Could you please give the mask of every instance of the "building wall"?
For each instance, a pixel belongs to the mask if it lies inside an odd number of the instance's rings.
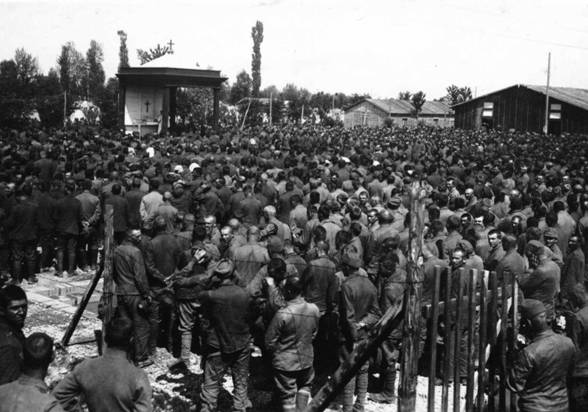
[[[419,123],[431,126],[444,127],[453,127],[454,121],[453,116],[441,116],[421,115],[418,120],[411,114],[394,114],[390,116],[385,112],[368,102],[363,102],[345,112],[344,123],[345,127],[363,126],[376,127],[384,126],[386,118],[390,118],[395,126],[404,127],[416,127]]]
[[[513,129],[520,131],[542,132],[545,121],[545,95],[526,88],[515,86],[471,101],[454,108],[455,112],[455,127],[463,129],[480,129],[484,123],[495,129],[499,128],[504,130]],[[561,120],[550,121],[550,130],[554,132],[588,133],[588,112],[550,97],[550,104],[561,104]],[[493,103],[492,117],[483,117],[484,103]]]
[[[391,118],[394,126],[405,127],[415,127],[420,124],[423,124],[428,126],[444,128],[453,127],[454,123],[454,117],[449,115],[443,116],[419,115],[418,121],[413,115],[393,115],[389,118]]]
[[[363,102],[345,112],[344,122],[344,126],[348,128],[358,126],[363,126],[376,127],[384,125],[384,121],[388,114],[368,102]]]
[[[125,126],[150,125],[148,124],[159,123],[163,106],[163,99],[165,88],[147,87],[130,85],[126,87],[125,98]]]

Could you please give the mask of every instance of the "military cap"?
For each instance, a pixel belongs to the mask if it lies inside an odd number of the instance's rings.
[[[544,304],[540,301],[535,299],[525,299],[521,305],[521,316],[527,319],[532,319],[536,316],[546,311]]]

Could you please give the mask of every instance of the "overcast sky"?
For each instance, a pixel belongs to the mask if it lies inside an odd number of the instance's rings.
[[[104,65],[107,76],[113,76],[118,65],[119,29],[126,30],[131,65],[137,65],[136,48],[144,49],[173,40],[175,53],[188,61],[219,69],[233,81],[238,71],[251,68],[251,28],[257,19],[264,23],[264,40],[262,44],[262,88],[273,84],[280,88],[289,82],[316,92],[370,93],[373,97],[396,97],[400,90],[424,91],[429,99],[441,97],[449,84],[469,85],[478,95],[518,83],[544,84],[546,79],[547,53],[552,52],[551,85],[588,88],[588,0],[528,0],[504,1],[450,0],[280,0],[154,1],[30,0],[12,1],[0,0],[0,59],[13,58],[15,48],[23,47],[37,58],[44,73],[54,66],[62,44],[71,40],[84,55],[91,39],[97,40],[104,48]]]

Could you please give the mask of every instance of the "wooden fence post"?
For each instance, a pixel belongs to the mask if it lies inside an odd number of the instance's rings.
[[[405,305],[403,337],[402,342],[403,354],[401,363],[400,374],[401,379],[399,388],[398,407],[399,412],[414,411],[416,404],[416,394],[420,337],[420,331],[422,326],[422,284],[424,277],[422,258],[422,251],[425,216],[425,205],[424,201],[428,193],[420,182],[416,181],[411,184],[409,191],[410,207],[409,250],[407,273],[407,283],[404,297]]]
[[[104,267],[103,274],[104,279],[103,286],[104,317],[103,321],[103,325],[109,322],[112,318],[114,314],[114,308],[116,304],[115,297],[115,286],[113,276],[113,263],[114,241],[113,216],[113,209],[112,205],[106,205],[104,216],[105,221],[104,252],[103,256],[104,260],[103,267]]]
[[[113,240],[114,233],[113,228],[113,207],[107,204],[104,216],[106,224],[105,229],[104,248],[99,268],[96,272],[92,280],[87,287],[83,297],[74,314],[68,326],[60,343],[61,347],[65,348],[68,344],[98,283],[101,277],[104,276],[103,289],[103,294],[105,305],[105,313],[104,324],[108,322],[112,317],[114,304],[114,284],[112,274]],[[99,350],[100,351],[102,347],[102,342],[97,342]],[[99,336],[103,336],[102,332]]]

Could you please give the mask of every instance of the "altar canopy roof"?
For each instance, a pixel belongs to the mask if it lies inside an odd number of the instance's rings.
[[[220,70],[208,69],[201,69],[196,66],[196,61],[192,65],[188,59],[183,58],[174,54],[168,54],[137,67],[121,68],[116,76],[123,82],[129,84],[169,87],[219,87],[228,78],[221,75]]]

